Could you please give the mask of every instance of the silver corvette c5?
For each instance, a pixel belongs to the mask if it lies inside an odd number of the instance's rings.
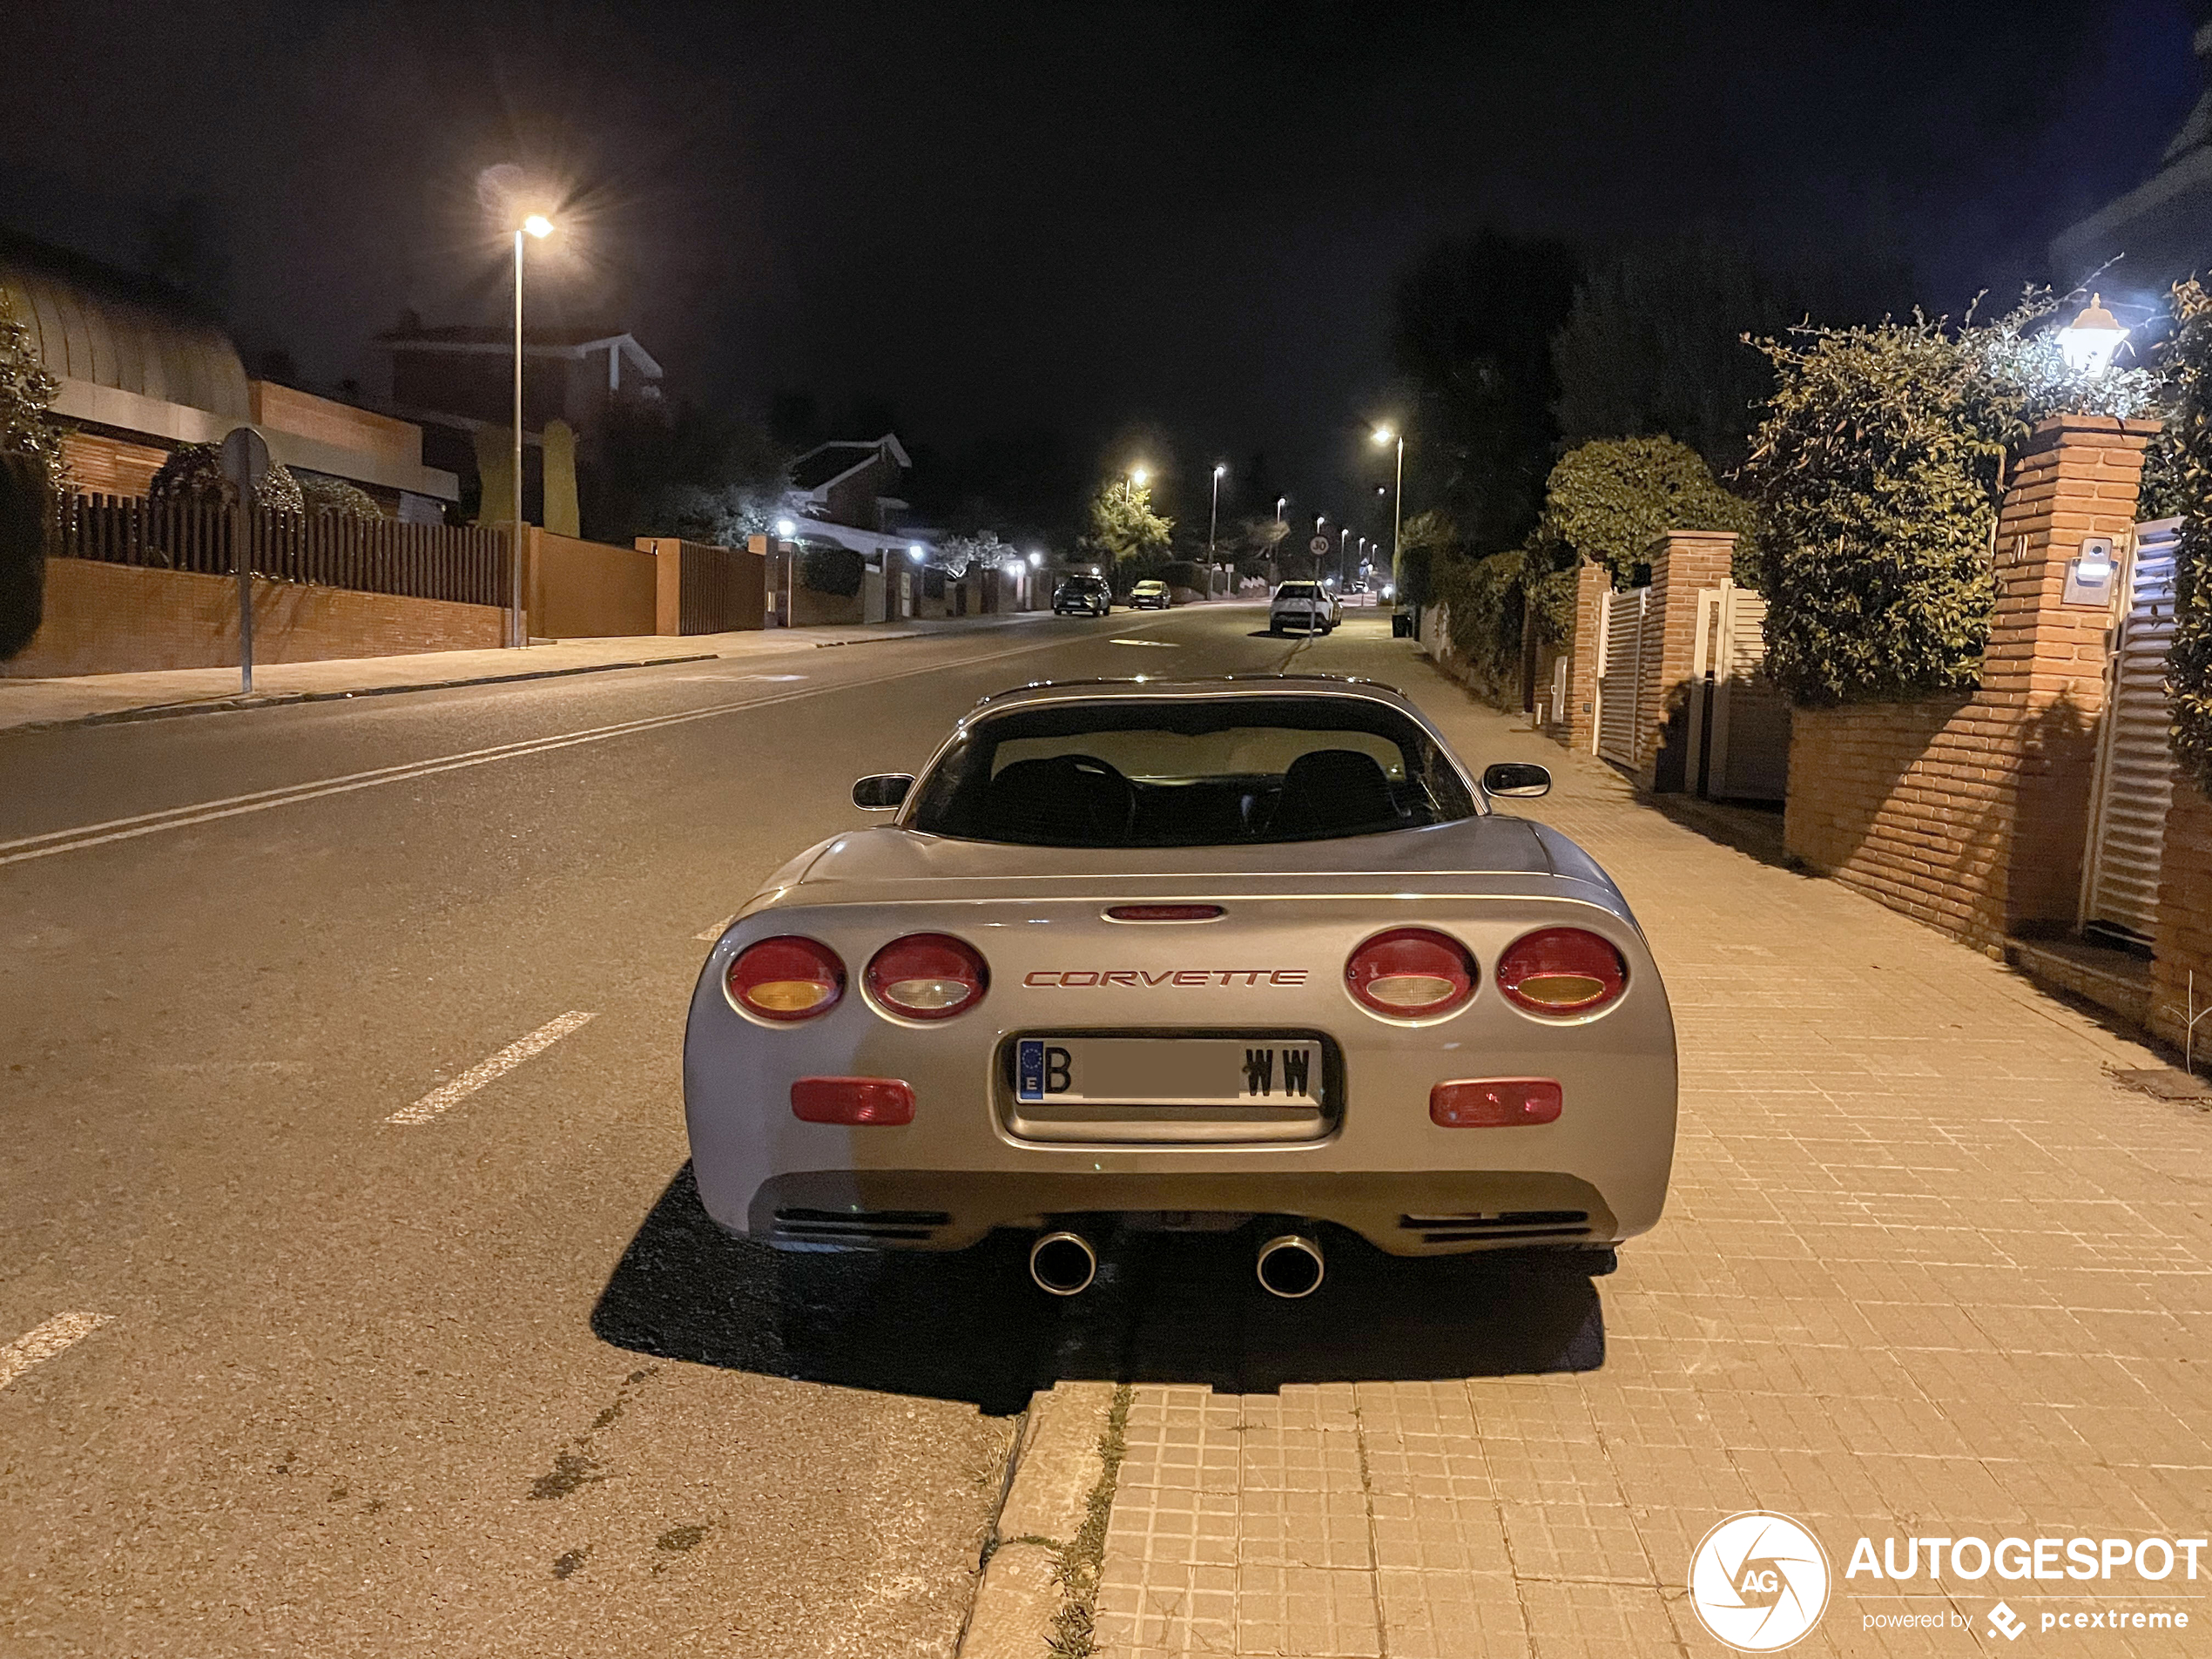
[[[1115,1226],[1253,1231],[1260,1283],[1294,1296],[1318,1285],[1331,1225],[1399,1256],[1531,1247],[1572,1251],[1593,1272],[1660,1217],[1673,1152],[1676,1098],[1675,1036],[1665,989],[1622,893],[1586,853],[1549,826],[1494,812],[1492,797],[1543,793],[1543,768],[1501,762],[1474,780],[1408,700],[1387,687],[1329,676],[1042,685],[988,698],[962,720],[921,775],[862,779],[854,802],[898,816],[820,842],[775,873],[715,944],[691,1005],[684,1064],[688,1127],[700,1197],[719,1225],[784,1247],[952,1250],[1002,1227],[1034,1234],[1030,1271],[1045,1290],[1071,1295],[1090,1283],[1103,1233]]]

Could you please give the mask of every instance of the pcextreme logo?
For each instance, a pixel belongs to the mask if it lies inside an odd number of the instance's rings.
[[[1689,1585],[1691,1603],[1707,1630],[1720,1642],[1741,1652],[1764,1653],[1787,1649],[1805,1635],[1819,1620],[1829,1599],[1831,1570],[1823,1548],[1807,1528],[1787,1515],[1755,1510],[1731,1515],[1707,1533],[1692,1556]]]

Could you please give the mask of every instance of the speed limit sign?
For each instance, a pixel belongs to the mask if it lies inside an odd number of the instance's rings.
[[[1330,551],[1332,544],[1327,537],[1317,535],[1310,540],[1309,546],[1310,551],[1318,556],[1325,554]]]

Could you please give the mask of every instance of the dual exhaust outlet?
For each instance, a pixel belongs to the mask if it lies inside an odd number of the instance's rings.
[[[1088,1288],[1095,1281],[1098,1264],[1096,1249],[1083,1235],[1070,1231],[1055,1231],[1039,1237],[1029,1255],[1029,1270],[1035,1284],[1052,1295],[1072,1298]],[[1273,1296],[1294,1300],[1310,1294],[1320,1285],[1326,1269],[1322,1252],[1317,1242],[1298,1234],[1283,1234],[1262,1244],[1255,1260],[1255,1272],[1260,1285]]]

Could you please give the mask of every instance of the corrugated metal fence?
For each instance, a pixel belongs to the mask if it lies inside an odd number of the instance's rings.
[[[47,545],[50,556],[220,576],[233,575],[234,536],[246,535],[250,568],[263,577],[347,590],[493,606],[508,604],[506,538],[496,529],[409,524],[325,514],[300,516],[256,508],[241,513],[220,502],[71,494],[59,502]]]

